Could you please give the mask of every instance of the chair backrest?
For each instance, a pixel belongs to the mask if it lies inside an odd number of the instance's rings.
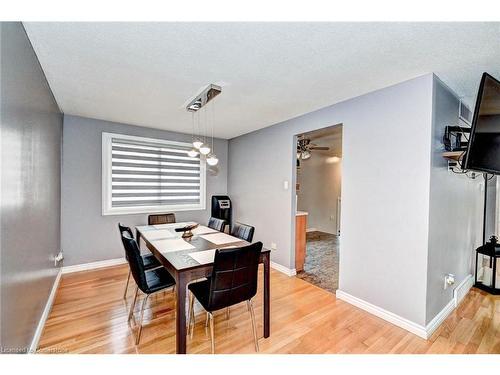
[[[255,229],[254,227],[249,225],[237,222],[233,225],[231,232],[231,235],[239,238],[243,240],[248,242],[252,242]]]
[[[225,220],[212,217],[209,219],[208,226],[208,227],[219,231],[223,232],[226,224],[226,222]]]
[[[148,289],[146,278],[144,265],[140,250],[135,239],[126,231],[121,233],[121,237],[124,248],[126,254],[126,258],[129,264],[132,275],[137,285],[141,291],[146,292]]]
[[[118,223],[119,232],[121,237],[124,233],[126,233],[130,236],[128,237],[134,238],[131,228],[123,225],[120,223]],[[125,253],[126,260],[127,258],[127,253]]]
[[[130,235],[131,238],[134,238],[131,228],[123,225],[120,223],[118,223],[119,231],[120,231],[120,235],[126,232]]]
[[[148,225],[168,224],[177,222],[176,221],[175,214],[173,213],[168,213],[164,214],[157,214],[149,215],[148,218]]]
[[[247,246],[237,248],[221,249],[216,250],[212,274],[210,278],[210,292],[208,304],[209,309],[212,311],[227,307],[250,299],[255,296],[257,289],[257,283],[259,259],[262,248],[262,242],[257,242]]]

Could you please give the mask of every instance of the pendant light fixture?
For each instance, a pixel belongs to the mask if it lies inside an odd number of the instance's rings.
[[[197,141],[194,135],[195,131],[194,118],[194,112],[192,112],[192,136],[192,141],[193,147],[187,153],[189,157],[195,158],[199,153],[198,151],[199,147],[196,147],[197,143]]]
[[[217,165],[219,160],[218,159],[215,153],[214,140],[214,134],[215,114],[214,116],[215,108],[215,103],[212,103],[211,114],[212,119],[211,134],[212,148],[212,152],[208,155],[206,160],[209,165],[213,166]]]
[[[206,143],[207,125],[207,115],[206,108],[208,107],[204,107],[203,110],[204,119],[203,134],[203,143],[200,147],[199,150],[202,155],[207,155],[210,153],[211,149],[207,142]]]
[[[207,139],[207,130],[208,124],[207,117],[206,104],[219,94],[221,93],[221,87],[220,87],[211,83],[186,106],[186,110],[193,113],[192,122],[192,140],[193,148],[186,153],[191,157],[195,157],[199,154],[205,156],[207,164],[210,166],[214,166],[218,164],[218,159],[214,152],[214,142],[213,138],[214,124],[214,107],[212,102],[211,111],[212,115],[211,128],[211,136],[212,140],[211,147]],[[195,135],[194,116],[194,112],[197,112],[198,116],[197,136]],[[203,107],[204,122],[203,129],[200,125],[200,109]]]

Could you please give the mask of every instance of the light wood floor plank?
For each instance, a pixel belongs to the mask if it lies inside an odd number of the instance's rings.
[[[429,340],[424,340],[406,331],[336,298],[330,293],[295,277],[288,277],[272,269],[271,276],[271,338],[262,339],[262,276],[259,285],[259,291],[254,302],[261,353],[500,353],[500,297],[492,296],[473,288],[458,308],[450,315]],[[145,313],[145,324],[140,345],[134,345],[134,324],[127,323],[127,317],[134,290],[131,282],[128,301],[123,300],[122,296],[128,270],[126,265],[63,275],[52,310],[46,323],[39,345],[39,352],[49,351],[75,353],[175,353],[175,299],[172,291],[166,291],[150,298]],[[231,308],[230,320],[226,319],[225,312],[215,313],[216,353],[255,353],[250,318],[245,303]],[[188,338],[187,353],[210,353],[210,342],[205,326],[205,314],[200,309],[197,314],[193,339]]]

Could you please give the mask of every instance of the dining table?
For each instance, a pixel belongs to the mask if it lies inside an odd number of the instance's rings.
[[[186,316],[186,301],[187,285],[191,282],[212,275],[213,261],[216,249],[233,248],[251,244],[241,239],[205,226],[201,225],[192,230],[192,237],[186,238],[182,237],[183,232],[176,231],[176,229],[195,224],[194,222],[180,222],[178,223],[136,226],[136,238],[139,245],[143,242],[147,248],[171,275],[176,283],[175,291],[176,295],[176,354],[186,354],[186,337],[187,333]],[[263,264],[263,337],[267,339],[270,335],[270,250],[263,248],[261,252],[259,262]]]

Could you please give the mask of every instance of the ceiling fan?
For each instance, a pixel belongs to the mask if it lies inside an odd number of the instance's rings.
[[[319,146],[313,143],[311,143],[311,140],[303,136],[299,136],[297,142],[297,159],[306,160],[310,158],[311,156],[311,152],[315,150],[328,150],[331,148],[327,147]]]

